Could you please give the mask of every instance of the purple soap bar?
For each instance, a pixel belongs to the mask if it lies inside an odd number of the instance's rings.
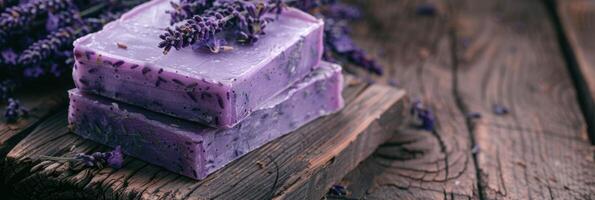
[[[100,96],[84,93],[76,89],[70,90],[69,124],[72,131],[81,136],[113,147],[121,144],[125,153],[180,174],[196,179],[202,179],[211,173],[243,155],[275,139],[288,133],[317,118],[337,111],[343,107],[343,100],[341,94],[343,81],[340,67],[323,62],[320,67],[302,80],[268,101],[235,127],[230,129],[218,129],[182,120],[142,109],[135,106],[128,106]]]
[[[322,53],[323,22],[296,9],[286,9],[276,21],[267,25],[267,34],[252,45],[232,45],[234,50],[217,54],[186,48],[179,51],[173,50],[166,55],[157,46],[160,41],[159,36],[169,24],[169,15],[164,12],[171,9],[170,0],[153,0],[130,11],[117,20],[106,25],[103,30],[83,37],[75,41],[75,62],[73,78],[78,89],[138,106],[154,111],[215,127],[232,127],[243,119],[264,102],[280,93],[294,83],[304,77],[319,65]]]

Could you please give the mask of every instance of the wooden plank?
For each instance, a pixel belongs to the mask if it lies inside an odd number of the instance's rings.
[[[378,56],[381,62],[386,68],[387,73],[379,82],[384,83],[392,79],[398,80],[411,98],[419,98],[434,111],[437,119],[437,128],[435,132],[423,131],[411,126],[400,129],[391,140],[380,147],[371,157],[366,160],[340,182],[350,193],[346,198],[363,199],[478,199],[476,173],[471,148],[472,144],[463,112],[458,108],[456,97],[453,93],[454,85],[451,37],[449,27],[449,18],[444,12],[446,8],[445,2],[440,0],[429,1],[421,0],[383,0],[367,1],[353,1],[363,8],[366,19],[354,24],[354,33],[358,43]],[[423,16],[415,13],[419,6],[433,5],[437,11],[436,16]]]
[[[58,114],[42,124],[12,150],[7,157],[7,169],[13,169],[7,173],[6,182],[10,183],[16,195],[31,198],[58,199],[98,198],[105,199],[251,199],[320,199],[326,192],[328,187],[352,169],[362,160],[372,153],[374,149],[392,135],[392,131],[400,125],[405,112],[404,91],[382,86],[374,85],[369,87],[362,83],[347,81],[352,83],[344,92],[346,107],[339,113],[319,119],[250,153],[201,181],[195,181],[169,172],[130,157],[126,157],[124,167],[118,170],[106,169],[73,169],[69,164],[37,160],[38,155],[62,156],[70,153],[71,146],[75,146],[73,152],[89,152],[106,150],[107,148],[67,132],[65,112]]]
[[[458,95],[464,110],[482,113],[482,119],[469,121],[478,146],[478,165],[481,174],[480,179],[482,195],[487,199],[595,199],[595,175],[594,148],[588,142],[585,121],[581,113],[574,88],[559,46],[553,24],[548,15],[544,2],[539,0],[501,0],[497,1],[451,0],[450,4],[456,40],[456,65],[455,69]],[[494,105],[502,105],[509,109],[511,113],[504,115],[496,115],[492,110]]]
[[[17,121],[13,123],[6,123],[4,116],[6,109],[6,104],[0,104],[0,129],[0,158],[3,158],[14,145],[18,142],[19,138],[23,139],[24,135],[19,135],[27,132],[30,129],[40,120],[47,116],[61,107],[65,107],[68,99],[65,91],[66,87],[52,88],[52,89],[36,87],[30,87],[15,96],[15,99],[19,100],[21,106],[22,106],[30,111],[29,116],[21,118]]]
[[[24,92],[16,93],[15,98],[20,101],[20,105],[29,110],[29,116],[20,118],[15,123],[5,123],[4,115],[6,107],[6,104],[0,104],[0,113],[2,114],[0,117],[0,172],[4,171],[4,159],[7,153],[21,140],[26,136],[44,119],[61,108],[65,108],[67,104],[66,86],[52,87],[48,86],[33,86],[20,90]],[[0,193],[7,193],[4,190],[6,187],[2,181],[4,178],[4,173],[0,173]]]
[[[575,84],[579,91],[579,97],[582,102],[584,111],[585,117],[589,126],[588,130],[590,134],[591,143],[595,145],[595,103],[594,99],[595,95],[595,39],[592,38],[595,31],[595,2],[584,0],[550,0],[550,5],[555,8],[552,9],[557,18],[561,30],[562,42],[567,53],[571,71],[575,80]]]

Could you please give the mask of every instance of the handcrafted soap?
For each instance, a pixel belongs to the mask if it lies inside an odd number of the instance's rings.
[[[196,179],[201,179],[230,162],[270,141],[290,132],[316,118],[338,111],[343,105],[341,94],[343,80],[339,66],[322,63],[320,67],[302,80],[268,101],[235,127],[230,129],[218,129],[201,125],[141,109],[135,106],[128,106],[100,96],[83,93],[76,89],[70,91],[69,126],[73,132],[86,138],[111,146],[121,145],[125,153],[183,175]]]
[[[157,46],[160,41],[159,36],[169,24],[169,15],[164,12],[171,9],[170,0],[154,0],[137,7],[124,15],[120,19],[108,24],[101,31],[82,37],[74,42],[74,52],[76,61],[73,72],[73,78],[78,89],[139,106],[154,111],[216,127],[232,127],[243,119],[264,102],[281,92],[297,81],[302,79],[319,64],[322,53],[322,44],[323,22],[296,9],[287,9],[273,22],[267,25],[267,34],[251,45],[233,45],[233,50],[216,54],[190,48],[172,50],[166,55]]]

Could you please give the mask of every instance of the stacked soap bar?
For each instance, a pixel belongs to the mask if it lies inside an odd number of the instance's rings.
[[[76,89],[70,91],[70,106],[69,121],[74,132],[84,137],[112,146],[121,145],[125,153],[186,176],[196,179],[201,179],[230,162],[272,140],[290,132],[316,118],[339,110],[344,105],[341,97],[342,83],[341,68],[336,65],[323,63],[320,67],[303,79],[256,109],[251,115],[232,129],[221,129],[213,128],[159,114],[136,107],[118,103],[109,99],[90,94],[85,94]]]
[[[154,0],[135,8],[117,20],[106,25],[103,30],[78,39],[74,44],[75,65],[72,76],[79,91],[96,94],[158,112],[215,127],[231,128],[248,116],[261,105],[303,78],[319,65],[323,49],[322,43],[323,25],[322,21],[296,9],[287,9],[274,22],[267,25],[267,35],[252,45],[244,46],[235,46],[233,51],[215,54],[202,52],[188,48],[177,51],[171,51],[165,56],[157,45],[160,41],[159,36],[169,24],[169,15],[164,12],[171,9],[170,0]]]

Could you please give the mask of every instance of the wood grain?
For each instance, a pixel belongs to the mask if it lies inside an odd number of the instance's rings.
[[[7,156],[7,175],[6,182],[10,183],[17,195],[23,198],[66,199],[251,199],[320,199],[326,192],[332,183],[338,180],[374,151],[374,149],[393,134],[393,130],[402,125],[405,101],[403,91],[383,86],[374,85],[368,87],[363,83],[347,79],[351,84],[344,92],[347,105],[341,112],[315,121],[250,153],[201,181],[195,181],[182,177],[135,159],[127,157],[123,168],[118,170],[106,169],[78,169],[67,163],[40,160],[36,157],[40,155],[62,156],[78,152],[103,151],[107,148],[67,132],[65,112],[60,113],[43,123],[13,149]]]
[[[0,113],[2,113],[0,120],[0,172],[2,172],[4,167],[4,159],[7,153],[21,140],[26,136],[43,120],[61,108],[65,108],[67,104],[68,99],[65,91],[65,87],[52,88],[42,87],[32,87],[34,86],[23,89],[24,92],[16,94],[14,97],[20,101],[20,105],[29,110],[29,115],[25,117],[19,118],[15,123],[5,123],[4,115],[6,105],[0,103]],[[4,173],[0,173],[0,192],[7,193],[4,190],[6,187],[2,181],[4,178]]]
[[[590,134],[591,143],[595,144],[595,75],[595,39],[592,38],[595,31],[595,2],[584,0],[550,0],[550,4],[553,8],[553,12],[557,15],[557,20],[561,29],[562,40],[562,44],[569,55],[570,68],[580,95],[579,97],[582,102],[585,116],[589,126],[588,130]]]
[[[399,130],[389,142],[382,145],[378,150],[341,181],[340,184],[346,185],[349,192],[348,198],[363,199],[478,199],[475,165],[471,153],[472,143],[463,113],[458,107],[454,93],[454,84],[451,36],[445,1],[399,0],[386,0],[364,1],[353,1],[363,8],[366,19],[354,24],[354,31],[358,44],[378,57],[388,73],[379,81],[398,80],[411,98],[419,98],[434,111],[437,119],[437,128],[435,132],[423,131],[412,125]],[[431,16],[423,16],[416,14],[416,10],[420,5],[435,5],[438,14]]]
[[[482,113],[482,119],[469,121],[478,146],[477,158],[482,192],[485,199],[595,199],[595,175],[594,148],[588,142],[586,124],[579,107],[575,90],[558,44],[554,27],[548,15],[544,2],[539,0],[502,0],[496,1],[452,0],[449,5],[453,18],[456,48],[455,77],[457,92],[463,109]],[[502,105],[509,109],[511,113],[504,115],[497,115],[492,112],[493,105]]]

